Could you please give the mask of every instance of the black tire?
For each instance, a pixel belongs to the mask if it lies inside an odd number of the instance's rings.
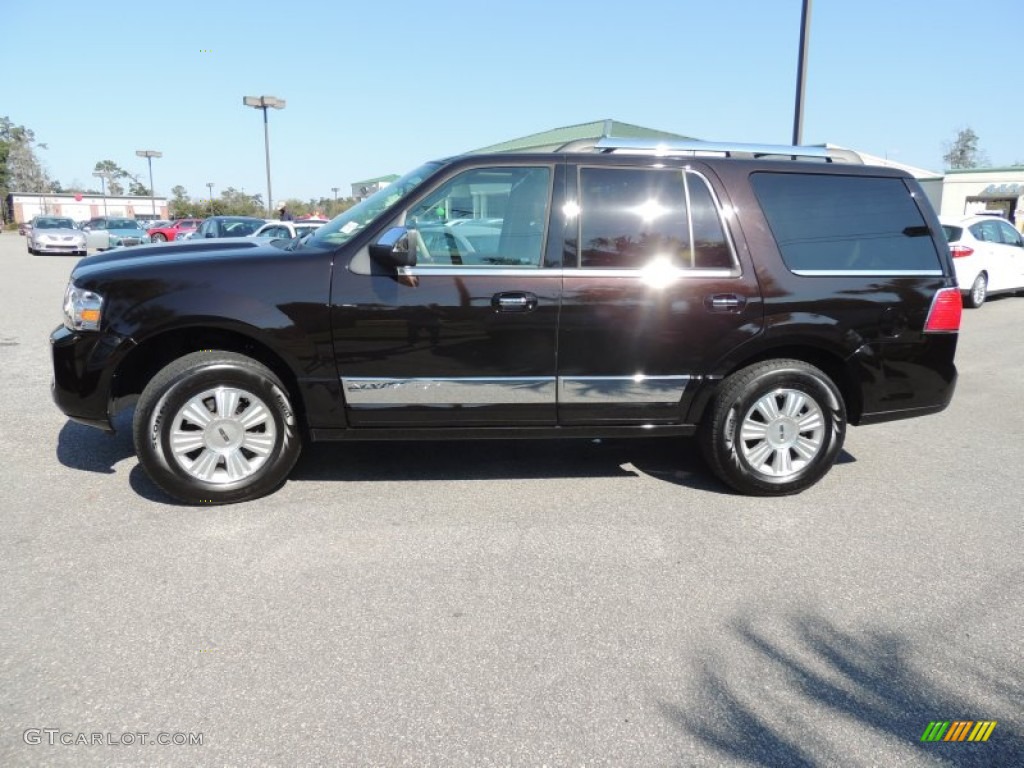
[[[987,298],[987,275],[984,273],[979,273],[972,284],[971,289],[965,293],[963,302],[966,307],[971,308],[980,308]]]
[[[846,408],[839,390],[826,374],[814,366],[799,360],[783,359],[761,362],[740,370],[724,380],[701,425],[699,439],[705,459],[715,474],[734,490],[750,495],[771,496],[797,493],[813,485],[829,471],[841,450],[845,435]],[[773,419],[766,411],[777,414]]]
[[[167,237],[163,234],[158,232],[151,235],[151,240],[154,242],[167,242]]]
[[[249,357],[234,353],[213,350],[191,353],[166,366],[149,382],[137,403],[133,426],[134,443],[141,465],[157,486],[176,499],[195,504],[223,504],[255,499],[277,489],[285,480],[302,450],[297,421],[285,387],[272,371]],[[191,405],[193,417],[188,419],[185,408]],[[202,419],[208,419],[207,425],[199,426]]]

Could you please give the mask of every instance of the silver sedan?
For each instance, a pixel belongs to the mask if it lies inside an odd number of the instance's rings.
[[[75,255],[85,256],[87,251],[85,233],[75,228],[73,220],[69,218],[43,216],[33,219],[31,230],[27,233],[27,249],[30,254],[43,253],[69,253]]]

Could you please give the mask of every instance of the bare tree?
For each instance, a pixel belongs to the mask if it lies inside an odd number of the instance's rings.
[[[975,168],[988,162],[984,153],[978,147],[979,139],[976,133],[969,126],[959,130],[955,141],[945,143],[946,152],[943,157],[948,169],[964,169]]]

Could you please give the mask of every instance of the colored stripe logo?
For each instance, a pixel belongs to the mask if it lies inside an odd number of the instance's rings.
[[[919,740],[923,742],[961,742],[965,741],[976,742],[983,742],[988,741],[998,721],[931,721]]]

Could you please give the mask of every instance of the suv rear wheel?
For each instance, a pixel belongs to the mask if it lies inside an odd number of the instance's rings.
[[[799,492],[814,484],[830,470],[843,444],[846,420],[845,406],[837,387],[822,370],[799,360],[770,360],[741,369],[723,381],[714,402],[701,427],[700,441],[705,458],[717,476],[735,490],[752,495],[783,495]]]
[[[282,484],[302,450],[295,415],[284,386],[272,371],[249,357],[230,352],[204,351],[187,355],[163,368],[147,385],[137,404],[133,427],[135,447],[141,463],[152,480],[169,495],[186,502],[215,504],[236,502],[263,496]]]

